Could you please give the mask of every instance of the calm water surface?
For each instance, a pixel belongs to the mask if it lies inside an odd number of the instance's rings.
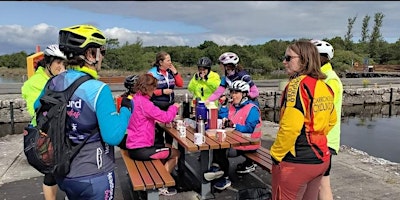
[[[368,119],[357,117],[350,117],[342,121],[341,130],[341,144],[347,145],[352,147],[366,152],[370,155],[392,161],[393,162],[400,163],[400,150],[399,146],[400,138],[400,116],[393,116],[389,118],[373,117]]]

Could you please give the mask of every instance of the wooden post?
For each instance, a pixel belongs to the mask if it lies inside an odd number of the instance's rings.
[[[42,52],[38,52],[34,54],[27,57],[27,75],[29,79],[34,73],[35,71],[35,66],[40,60],[44,58],[44,53]]]
[[[10,118],[11,125],[10,123],[11,127],[11,134],[15,134],[14,119],[13,105],[13,101],[10,101],[10,117],[11,119]]]

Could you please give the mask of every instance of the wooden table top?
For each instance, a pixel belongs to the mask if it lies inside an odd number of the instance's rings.
[[[205,135],[205,143],[198,145],[194,143],[194,137],[195,129],[189,126],[186,127],[186,137],[179,137],[179,131],[174,127],[168,127],[163,123],[159,123],[160,126],[175,139],[176,139],[178,143],[184,147],[187,151],[192,152],[202,150],[221,149],[244,145],[256,144],[260,142],[259,140],[255,140],[242,134],[241,132],[235,130],[233,131],[226,131],[226,141],[220,142],[215,138],[217,137],[209,136]]]

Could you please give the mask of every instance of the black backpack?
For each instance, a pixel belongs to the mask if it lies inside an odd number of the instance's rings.
[[[73,145],[72,143],[65,133],[66,132],[67,106],[71,97],[79,85],[93,77],[86,75],[79,78],[63,91],[54,91],[49,88],[49,84],[53,78],[48,81],[44,87],[45,93],[40,99],[41,105],[36,111],[36,115],[37,127],[30,126],[24,128],[24,152],[27,158],[28,163],[41,173],[46,174],[51,173],[57,176],[66,176],[70,170],[70,164],[72,160],[90,137],[96,133],[98,129],[92,131],[90,136],[86,137],[84,141],[77,145]]]

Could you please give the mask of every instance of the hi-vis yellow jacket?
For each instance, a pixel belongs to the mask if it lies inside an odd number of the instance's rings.
[[[35,126],[36,126],[36,118],[33,118],[35,116],[34,104],[44,87],[47,82],[50,78],[46,73],[44,67],[39,66],[34,75],[30,77],[27,81],[26,80],[21,88],[21,90],[22,98],[25,99],[27,105],[26,105],[28,112],[30,115],[33,119],[32,119],[31,123]]]
[[[276,139],[272,145],[270,153],[272,158],[279,162],[282,161],[300,163],[316,164],[329,160],[330,154],[327,144],[327,135],[335,124],[337,119],[336,112],[334,108],[334,94],[330,87],[322,80],[318,80],[308,76],[303,75],[291,80],[286,87],[282,95],[279,128]]]
[[[336,73],[332,68],[332,65],[329,63],[327,63],[321,67],[321,71],[327,75],[327,78],[323,81],[326,83],[330,86],[334,93],[334,103],[337,116],[337,122],[328,135],[328,147],[334,149],[336,154],[338,153],[340,146],[340,137],[341,119],[340,121],[341,116],[341,112],[343,96],[343,85],[340,79]]]

